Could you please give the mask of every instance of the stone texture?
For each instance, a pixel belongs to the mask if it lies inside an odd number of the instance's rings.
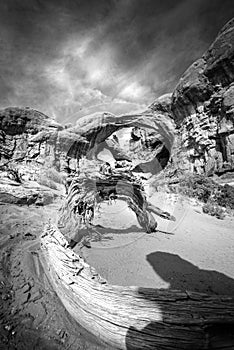
[[[119,161],[124,160],[128,160],[128,161],[132,160],[130,158],[127,154],[120,146],[118,142],[113,138],[108,138],[103,144],[103,148],[109,149],[112,154],[115,160]]]
[[[168,93],[166,94],[165,94],[156,99],[149,107],[150,110],[156,112],[157,112],[161,113],[165,114],[166,112],[167,116],[171,117],[171,107],[172,97],[172,93]]]
[[[47,202],[48,196],[43,186],[55,190],[59,189],[59,184],[68,182],[67,174],[71,175],[78,170],[83,157],[90,160],[96,159],[98,152],[104,147],[110,150],[116,160],[125,159],[131,163],[134,171],[156,173],[166,166],[170,156],[170,152],[174,138],[174,126],[172,121],[169,117],[164,105],[163,109],[155,108],[137,114],[117,116],[109,113],[97,113],[80,119],[74,127],[64,128],[59,124],[42,113],[29,108],[21,108],[11,107],[0,111],[0,125],[1,129],[0,138],[0,181],[3,186],[1,192],[6,202],[25,204],[32,204],[43,205]],[[114,132],[125,128],[132,129],[128,150],[122,149],[118,143],[118,138],[114,137]],[[8,189],[13,185],[17,187],[13,187],[13,191]],[[53,192],[50,198],[55,197]],[[30,186],[35,188],[31,191]],[[25,188],[30,184],[29,189]]]
[[[233,143],[234,127],[234,86],[233,82],[234,74],[234,22],[232,19],[220,32],[214,42],[200,60],[197,60],[183,75],[175,89],[172,96],[171,110],[171,114],[177,125],[178,132],[177,137],[177,149],[174,150],[173,157],[177,167],[185,171],[189,171],[197,173],[210,175],[215,173],[220,174],[234,169],[234,147]]]
[[[63,126],[54,121],[54,120],[39,112],[29,108],[18,108],[14,107],[5,109],[0,111],[0,156],[0,166],[12,164],[17,165],[19,172],[22,172],[22,176],[29,177],[37,179],[38,175],[43,167],[49,168],[53,167],[59,170],[63,170],[66,165],[67,152],[75,141],[77,141],[81,138],[68,129],[63,129]]]
[[[217,84],[221,84],[223,86],[227,86],[233,82],[234,76],[234,19],[232,19],[224,26],[204,56],[207,64],[204,73],[212,83],[213,85]]]
[[[149,109],[141,113],[128,115],[115,116],[109,113],[97,113],[80,119],[74,128],[71,128],[72,131],[80,136],[80,140],[74,143],[70,149],[68,155],[79,158],[85,156],[89,159],[96,159],[97,153],[107,145],[111,148],[115,148],[116,159],[122,156],[125,156],[133,161],[136,167],[136,171],[144,172],[144,168],[148,168],[152,173],[156,173],[165,167],[170,157],[171,148],[174,140],[174,124],[172,120],[166,113],[168,112],[156,111]],[[107,139],[117,131],[124,128],[134,128],[140,130],[144,135],[137,140],[132,140],[129,152],[125,150],[120,150],[116,143],[110,142]],[[144,151],[141,155],[139,150]]]
[[[73,143],[81,138],[68,129],[64,130],[62,126],[52,119],[42,113],[30,108],[24,108],[10,107],[0,111],[0,186],[1,200],[8,203],[44,205],[50,203],[58,194],[52,190],[61,190],[62,186],[61,184],[66,176],[67,170],[70,166],[74,171],[76,168],[76,160],[67,157],[67,153]]]

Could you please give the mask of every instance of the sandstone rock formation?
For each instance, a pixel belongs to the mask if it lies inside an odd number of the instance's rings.
[[[0,166],[1,198],[8,202],[24,204],[35,203],[48,203],[48,197],[53,201],[54,194],[52,190],[56,190],[58,184],[62,182],[63,178],[59,171],[62,172],[67,168],[68,164],[67,152],[73,143],[79,137],[68,130],[64,130],[62,126],[42,113],[29,108],[21,108],[11,107],[0,111]],[[75,171],[76,161],[70,165]]]
[[[62,170],[65,165],[64,162],[64,158],[71,145],[76,139],[76,135],[72,134],[69,130],[64,130],[64,127],[42,113],[29,108],[15,108],[7,108],[0,111],[0,115],[1,143],[0,141],[1,166],[13,163],[19,167],[19,171],[23,166],[26,173],[33,171],[33,173],[36,177],[42,166],[50,167],[53,166],[58,170]]]
[[[32,182],[46,186],[55,190],[58,186],[53,182],[63,183],[67,173],[75,173],[79,166],[79,162],[84,156],[88,159],[96,160],[97,155],[104,147],[110,150],[116,160],[125,159],[132,163],[132,168],[137,172],[146,172],[157,173],[163,169],[168,162],[173,141],[173,125],[169,117],[162,112],[157,114],[150,110],[143,113],[131,115],[125,115],[118,117],[108,113],[99,113],[80,119],[75,127],[65,128],[42,113],[29,108],[18,108],[14,107],[0,111],[0,121],[1,133],[0,152],[1,180],[5,185],[14,183],[20,185]],[[133,137],[129,140],[129,150],[122,149],[114,132],[124,128],[131,128]],[[10,195],[15,195],[21,203],[32,201],[32,194],[29,198],[24,188],[23,200],[18,197],[17,191]],[[134,139],[134,130],[140,130],[141,138]],[[8,196],[7,201],[15,202],[14,198]],[[6,198],[7,190],[6,186],[2,192]]]
[[[214,42],[200,60],[197,60],[183,75],[173,93],[171,107],[171,115],[174,119],[177,125],[178,131],[177,150],[174,154],[175,162],[177,159],[177,167],[187,171],[210,175],[215,173],[220,174],[229,171],[233,171],[234,167],[234,86],[233,80],[234,76],[234,20],[230,20],[220,32]]]
[[[167,115],[168,117],[172,118],[171,113],[171,107],[172,97],[172,93],[167,93],[157,98],[149,107],[150,110],[155,112],[160,113],[160,112]]]
[[[160,172],[166,165],[169,159],[174,137],[174,127],[172,121],[166,114],[160,113],[149,110],[143,113],[130,115],[115,116],[109,113],[97,113],[80,119],[71,131],[80,137],[79,140],[74,142],[68,152],[68,156],[77,159],[79,164],[79,170],[71,180],[70,186],[68,190],[68,196],[64,203],[60,217],[59,226],[64,235],[69,239],[73,241],[80,241],[82,237],[86,235],[90,229],[89,225],[91,221],[87,218],[87,214],[93,216],[98,202],[105,200],[109,200],[112,196],[127,201],[130,208],[134,211],[139,222],[146,232],[150,232],[155,231],[157,224],[151,212],[168,219],[173,219],[168,213],[164,213],[158,208],[148,205],[146,196],[143,185],[139,179],[133,174],[136,172],[149,172],[152,174]],[[98,159],[98,153],[105,148],[109,149],[116,160],[124,159],[129,161],[132,165],[131,169],[105,169],[109,171],[100,170],[106,165]],[[115,132],[126,129],[131,130],[131,135],[127,143],[129,147],[122,149]]]
[[[155,112],[150,109],[144,112],[136,114],[116,116],[109,113],[97,113],[81,119],[78,121],[75,127],[70,129],[75,133],[80,135],[80,141],[74,142],[67,155],[80,159],[84,155],[89,159],[96,159],[97,154],[105,147],[108,148],[118,150],[119,156],[114,151],[113,154],[117,160],[122,157],[126,159],[134,160],[135,171],[149,172],[155,174],[162,170],[166,165],[170,157],[170,154],[174,139],[174,128],[173,121],[169,118],[167,114],[160,111]],[[139,153],[139,147],[136,147],[138,141],[132,142],[132,151],[120,150],[116,143],[106,140],[117,131],[125,128],[137,128],[142,130],[144,134],[142,140],[144,152],[140,158]]]

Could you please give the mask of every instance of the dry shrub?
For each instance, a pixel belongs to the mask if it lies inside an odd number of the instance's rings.
[[[187,175],[182,177],[178,180],[178,184],[177,186],[178,192],[192,198],[196,198],[201,201],[209,204],[213,203],[217,206],[221,206],[227,208],[234,209],[234,188],[226,183],[224,186],[220,185],[210,178],[205,176],[191,174],[193,175]]]
[[[223,220],[225,218],[225,214],[224,210],[220,206],[215,204],[216,203],[209,202],[205,204],[204,205],[202,209],[204,213],[211,215]]]

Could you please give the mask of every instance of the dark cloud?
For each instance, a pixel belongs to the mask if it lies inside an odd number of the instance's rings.
[[[0,82],[1,106],[12,105],[28,105],[39,109],[62,120],[68,119],[70,115],[78,115],[82,109],[88,109],[95,105],[111,106],[115,104],[119,107],[123,103],[125,111],[128,101],[140,104],[148,104],[161,94],[171,91],[186,68],[206,50],[221,28],[234,14],[233,0],[109,0],[0,0],[0,29],[1,69]]]

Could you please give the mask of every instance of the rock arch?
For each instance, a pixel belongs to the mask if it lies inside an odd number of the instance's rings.
[[[82,119],[77,123],[76,130],[80,135],[80,140],[73,143],[68,152],[68,156],[80,160],[82,157],[87,163],[81,167],[79,172],[74,174],[74,177],[68,191],[68,195],[61,211],[61,216],[59,222],[62,231],[67,238],[71,239],[74,234],[80,238],[88,229],[89,224],[85,219],[85,211],[90,210],[95,211],[97,203],[109,199],[110,194],[127,202],[129,207],[135,212],[138,221],[145,231],[149,233],[155,231],[157,227],[157,223],[151,212],[169,219],[172,218],[168,213],[164,213],[158,208],[149,205],[143,184],[140,179],[133,174],[133,171],[149,172],[154,170],[157,173],[165,167],[170,156],[170,152],[174,138],[173,131],[173,127],[169,119],[164,116],[156,116],[151,113],[128,115],[117,117],[105,112],[103,115],[97,114]],[[145,162],[139,162],[132,171],[124,169],[110,169],[110,172],[106,174],[100,172],[101,163],[97,158],[100,147],[115,131],[128,127],[143,128],[149,129],[151,134],[151,151],[152,155],[150,160]],[[152,149],[152,145],[155,145],[155,149]],[[123,154],[125,150],[120,150]]]

